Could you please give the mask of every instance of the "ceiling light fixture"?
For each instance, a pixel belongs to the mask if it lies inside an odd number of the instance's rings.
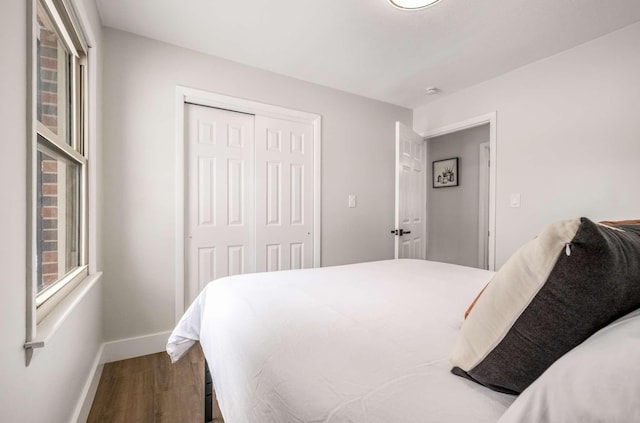
[[[440,91],[440,89],[436,87],[429,87],[425,89],[426,96],[427,95],[434,95],[439,93]]]
[[[433,5],[439,2],[441,0],[388,0],[394,7],[404,10],[419,10]]]

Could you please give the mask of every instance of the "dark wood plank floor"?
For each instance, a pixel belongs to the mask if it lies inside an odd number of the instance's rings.
[[[106,364],[103,371],[87,423],[202,423],[204,418],[204,359],[200,347],[197,343],[184,358],[172,365],[167,353],[159,353]],[[223,423],[221,419],[215,419],[216,423]]]

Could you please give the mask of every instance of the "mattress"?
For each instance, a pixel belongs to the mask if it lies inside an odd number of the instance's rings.
[[[183,316],[169,339],[167,350],[175,362],[196,341],[200,341],[211,371],[218,401],[226,423],[308,422],[359,423],[496,422],[516,397],[495,392],[450,373],[448,361],[467,307],[494,273],[485,270],[420,260],[389,260],[333,267],[233,276],[210,282]]]

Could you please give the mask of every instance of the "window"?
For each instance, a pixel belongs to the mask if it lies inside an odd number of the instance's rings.
[[[35,0],[32,64],[33,72],[32,102],[34,134],[31,139],[31,215],[31,241],[30,262],[32,266],[29,291],[32,297],[34,309],[30,320],[37,325],[65,295],[69,293],[88,273],[87,258],[87,169],[89,165],[86,153],[86,57],[87,47],[76,23],[75,15],[64,0]]]

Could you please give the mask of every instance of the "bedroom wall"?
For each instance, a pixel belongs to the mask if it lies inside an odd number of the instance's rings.
[[[479,147],[480,143],[489,141],[489,125],[477,127],[429,139],[428,146],[429,169],[427,182],[428,196],[427,206],[428,210],[427,253],[427,260],[439,261],[474,267],[478,267],[478,231],[479,197],[478,199]],[[447,159],[453,157],[459,157],[459,186],[447,188],[433,188],[431,166],[433,161]]]
[[[2,130],[2,165],[0,169],[0,180],[3,204],[0,210],[0,268],[2,272],[2,292],[0,299],[0,422],[67,422],[71,419],[91,370],[102,340],[101,284],[97,284],[71,313],[44,349],[36,350],[30,367],[25,367],[24,345],[26,333],[26,193],[27,131],[26,127],[27,51],[27,2],[22,0],[5,0],[0,3],[0,26],[6,36],[0,38],[0,57],[2,72],[0,80],[0,126]],[[99,48],[101,41],[101,28],[98,15],[92,0],[78,6],[85,11],[96,39],[95,47]]]
[[[120,339],[170,330],[174,324],[174,226],[174,154],[175,86],[181,85],[314,113],[322,115],[322,264],[329,265],[393,258],[393,240],[388,232],[394,221],[394,123],[397,119],[411,125],[412,115],[410,110],[293,79],[116,30],[105,28],[105,210],[105,330],[107,339]],[[348,209],[348,194],[358,195],[358,208]]]
[[[517,248],[555,220],[585,216],[595,219],[639,218],[640,196],[636,195],[636,186],[640,176],[640,56],[640,22],[613,33],[420,107],[414,109],[414,130],[422,132],[497,110],[497,159],[496,252],[497,266],[501,266]],[[521,193],[521,208],[509,208],[510,193]]]

